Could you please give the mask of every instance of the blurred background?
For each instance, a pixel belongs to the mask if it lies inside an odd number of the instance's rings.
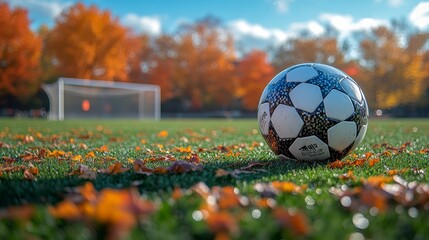
[[[84,1],[54,0],[0,0],[0,116],[17,117],[21,116],[46,117],[53,106],[49,101],[61,101],[48,96],[46,84],[57,84],[60,77],[155,85],[161,89],[161,96],[147,101],[160,101],[162,117],[255,117],[260,94],[268,82],[280,71],[292,65],[305,62],[317,62],[332,65],[346,72],[360,85],[364,92],[373,117],[429,117],[429,1],[401,0],[364,0],[360,1],[320,0],[234,0],[203,1],[191,0],[158,1],[146,0],[137,1],[91,0]],[[92,104],[91,95],[87,97],[62,100],[69,103],[76,102],[77,111],[88,112],[88,117],[114,115],[112,109],[135,105],[132,101],[143,101],[142,97],[125,97],[109,105]],[[93,89],[86,94],[103,95],[103,89]],[[118,96],[127,92],[107,94],[103,96]],[[83,93],[78,89],[73,89],[74,93]]]

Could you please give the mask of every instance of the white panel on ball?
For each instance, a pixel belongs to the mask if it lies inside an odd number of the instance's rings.
[[[360,90],[360,89],[356,83],[350,79],[348,78],[342,79],[340,83],[342,87],[349,96],[360,102],[362,101],[362,96]]]
[[[360,130],[357,137],[356,138],[355,143],[354,141],[353,149],[357,147],[362,141],[366,133],[367,129],[367,126],[369,125],[363,125]]]
[[[294,107],[291,107],[283,104],[279,104],[274,111],[271,117],[271,121],[275,130],[280,138],[293,138],[297,137],[304,123],[300,116],[296,111]]]
[[[322,64],[314,64],[313,67],[323,72],[327,72],[338,76],[339,77],[344,78],[348,76],[343,72],[331,66]]]
[[[305,160],[324,160],[329,158],[330,156],[328,145],[326,144],[316,136],[309,136],[307,137],[297,138],[289,148],[289,150],[296,159]]]
[[[343,121],[328,129],[328,142],[329,146],[338,151],[342,151],[343,150],[349,146],[356,140],[357,129],[355,122],[345,121]]]
[[[304,82],[308,80],[317,76],[318,76],[318,74],[315,70],[315,69],[310,66],[302,66],[295,68],[288,72],[286,76],[286,80],[289,82]]]
[[[352,115],[354,111],[354,107],[353,104],[347,94],[346,94],[334,89],[326,96],[324,100],[323,99],[326,112],[326,117],[334,119],[339,120],[341,121],[346,119]]]
[[[260,105],[258,111],[258,119],[260,130],[263,135],[268,135],[269,126],[270,120],[269,103],[264,103]]]
[[[320,104],[323,100],[323,98],[319,87],[315,85],[306,83],[302,83],[295,87],[289,94],[290,98],[291,98],[292,102],[296,108],[309,112],[314,112],[314,111]]]

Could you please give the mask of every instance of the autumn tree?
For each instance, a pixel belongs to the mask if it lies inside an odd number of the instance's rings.
[[[279,72],[284,69],[293,65],[306,62],[315,62],[333,65],[341,69],[345,65],[344,53],[341,48],[336,36],[326,36],[314,37],[310,36],[308,37],[303,37],[285,40],[285,43],[276,48],[274,51],[272,63],[276,71]]]
[[[11,9],[7,3],[0,2],[0,89],[0,95],[10,94],[22,100],[26,100],[39,90],[40,84],[38,77],[40,73],[39,68],[39,60],[41,52],[41,41],[29,28],[30,20],[29,22],[27,11],[19,8]]]
[[[239,63],[238,62],[237,71],[238,85],[236,89],[237,90],[236,95],[237,97],[241,98],[243,106],[246,109],[252,111],[257,109],[258,102],[263,90],[268,83],[274,76],[274,69],[268,61],[267,55],[264,51],[254,50],[243,57]]]
[[[217,19],[208,17],[193,24],[188,24],[182,25],[177,35],[177,40],[175,68],[173,79],[174,83],[174,88],[176,96],[182,98],[189,107],[194,110],[201,110],[204,106],[205,109],[214,108],[226,108],[231,102],[234,96],[234,90],[232,82],[234,78],[234,64],[235,58],[233,37],[222,27]]]
[[[97,79],[126,81],[128,76],[127,71],[128,58],[132,50],[133,45],[128,42],[129,33],[126,28],[120,25],[118,19],[112,17],[110,11],[101,11],[95,6],[86,7],[83,3],[77,3],[66,10],[57,18],[55,26],[47,37],[47,53],[51,56],[52,62],[55,65],[57,72],[63,76],[90,79]]]
[[[179,94],[176,88],[175,80],[174,76],[176,68],[176,59],[177,55],[176,51],[177,47],[177,42],[173,36],[167,35],[160,35],[151,41],[148,53],[146,58],[142,60],[141,66],[142,66],[141,70],[146,73],[148,83],[155,84],[160,86],[162,91],[161,98],[163,102],[167,101],[179,96]]]
[[[425,33],[411,33],[400,41],[399,36],[393,31],[386,27],[380,27],[370,32],[360,43],[360,49],[362,56],[362,70],[358,77],[363,80],[362,84],[366,92],[369,104],[375,109],[384,109],[394,107],[398,105],[415,101],[423,94],[427,86],[428,72],[428,63],[424,61],[424,55],[427,50],[424,49],[425,43],[429,38],[429,34]]]

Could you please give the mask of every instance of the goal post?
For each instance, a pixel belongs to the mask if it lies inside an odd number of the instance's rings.
[[[160,120],[161,103],[160,88],[158,85],[146,84],[128,83],[108,81],[68,78],[61,77],[56,83],[42,85],[42,87],[49,97],[50,107],[48,115],[48,119],[55,120],[63,120],[67,118],[128,118],[149,119]]]

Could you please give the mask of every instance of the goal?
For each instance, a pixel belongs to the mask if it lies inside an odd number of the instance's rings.
[[[48,119],[55,120],[62,120],[72,118],[127,118],[150,119],[160,120],[160,87],[156,85],[116,82],[95,80],[68,78],[59,78],[57,82],[52,84],[46,84],[42,86],[49,98],[50,102],[50,107],[48,115]]]

